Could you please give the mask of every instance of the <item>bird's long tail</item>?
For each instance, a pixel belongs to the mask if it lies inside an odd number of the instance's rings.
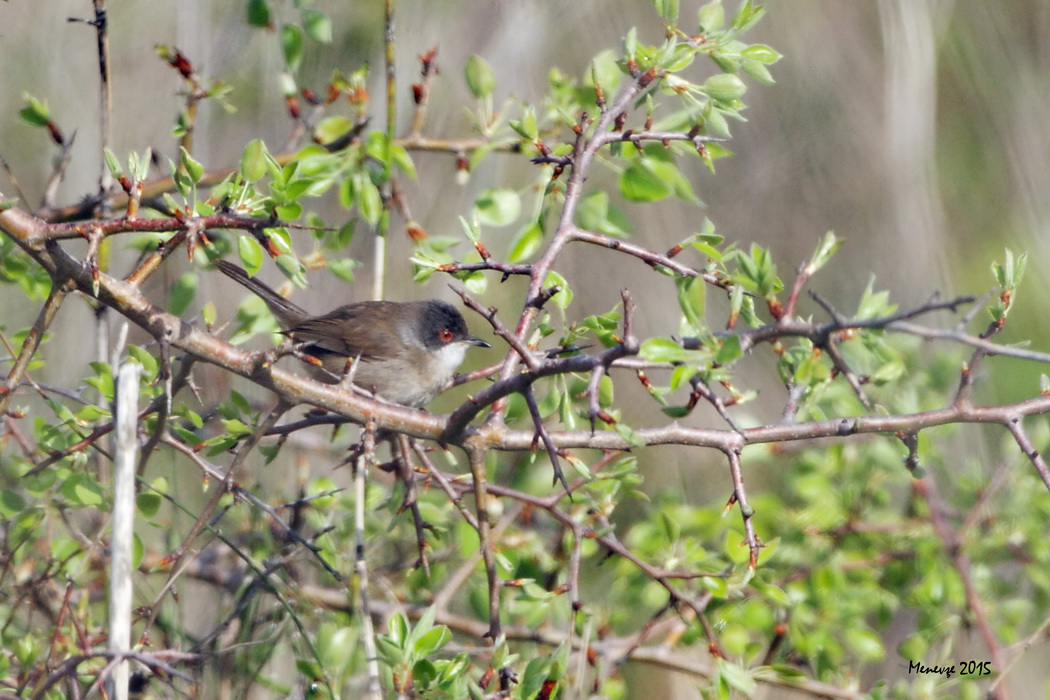
[[[240,267],[224,260],[218,260],[214,264],[221,272],[258,296],[263,300],[285,330],[294,327],[310,316],[306,311],[281,295],[270,287],[259,280],[250,277],[246,271]]]

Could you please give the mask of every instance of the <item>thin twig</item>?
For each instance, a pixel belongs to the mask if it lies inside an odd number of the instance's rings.
[[[354,463],[355,521],[355,547],[354,568],[357,579],[362,629],[368,672],[368,682],[365,692],[366,697],[379,699],[381,690],[380,683],[380,673],[370,597],[368,589],[368,568],[365,547],[365,524],[367,471],[375,464],[375,444],[376,428],[374,422],[368,422],[362,434],[362,446]]]
[[[521,393],[526,403],[536,431],[536,435],[541,439],[550,458],[555,484],[560,482],[566,495],[572,500],[572,495],[560,464],[558,449],[554,444],[545,426],[531,385],[525,387]]]
[[[1032,463],[1047,489],[1050,490],[1050,469],[1041,453],[1035,446],[1024,430],[1020,416],[1015,416],[1007,420],[1004,424],[1013,436],[1019,447]]]
[[[914,491],[927,502],[930,510],[930,519],[935,531],[942,541],[946,554],[951,561],[963,584],[969,609],[973,616],[975,624],[988,650],[991,661],[997,673],[1002,673],[1005,666],[1002,650],[993,631],[984,606],[974,584],[972,566],[968,556],[962,552],[962,544],[952,530],[945,514],[945,505],[940,497],[935,479],[931,472],[927,472],[926,476],[913,482]],[[1008,692],[1006,684],[997,684],[989,697],[995,700],[1008,700]]]
[[[489,630],[484,636],[494,642],[501,635],[500,606],[500,591],[502,584],[499,577],[495,561],[494,548],[490,523],[490,514],[488,502],[488,484],[485,472],[485,464],[486,450],[472,446],[468,451],[471,472],[473,477],[473,487],[480,545],[488,582],[488,606]]]
[[[535,353],[527,347],[523,341],[506,327],[497,315],[498,311],[496,307],[484,307],[470,296],[464,289],[453,286],[453,291],[460,296],[466,306],[480,315],[488,321],[496,334],[510,345],[530,370],[537,370],[540,365]]]
[[[54,320],[60,307],[71,289],[70,285],[53,282],[48,297],[40,311],[32,327],[26,336],[13,366],[0,390],[0,415],[6,413],[15,392],[28,370],[29,365],[36,353],[48,329]]]
[[[725,452],[729,462],[730,471],[734,487],[734,494],[733,499],[739,506],[744,526],[746,540],[749,550],[748,570],[753,573],[757,568],[758,558],[762,545],[754,530],[753,516],[754,512],[747,499],[741,467],[740,450],[729,450]]]
[[[425,531],[432,526],[423,519],[419,508],[418,497],[414,470],[411,463],[411,449],[408,437],[403,434],[397,434],[398,454],[396,458],[398,468],[398,475],[405,488],[405,494],[403,502],[398,511],[399,515],[407,508],[411,510],[419,554],[415,567],[422,567],[428,579],[430,578],[430,567],[427,555],[428,544],[426,540]]]

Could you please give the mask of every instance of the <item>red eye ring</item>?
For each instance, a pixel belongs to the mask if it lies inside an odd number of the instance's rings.
[[[452,340],[454,335],[452,331],[448,329],[442,329],[439,333],[439,339],[443,342],[448,342]]]

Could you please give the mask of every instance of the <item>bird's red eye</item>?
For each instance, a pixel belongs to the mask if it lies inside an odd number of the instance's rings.
[[[446,343],[452,340],[453,336],[452,331],[448,329],[444,329],[440,331],[439,336],[440,340]]]

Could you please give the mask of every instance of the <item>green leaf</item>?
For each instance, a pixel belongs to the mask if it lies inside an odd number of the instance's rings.
[[[474,295],[480,295],[484,293],[487,288],[487,278],[482,271],[475,271],[463,279],[464,285],[468,292]]]
[[[151,492],[139,493],[136,499],[137,508],[142,515],[147,518],[151,518],[156,515],[163,501],[162,497],[159,494]]]
[[[642,344],[640,350],[640,354],[643,359],[652,362],[681,362],[686,360],[688,356],[688,351],[683,348],[680,344],[668,338],[655,337],[646,339]]]
[[[195,273],[189,272],[180,276],[172,286],[170,293],[169,312],[176,316],[180,316],[188,307],[195,297],[197,286],[197,277]]]
[[[475,201],[474,210],[479,222],[485,225],[497,227],[507,225],[514,222],[519,217],[521,210],[521,203],[519,195],[514,190],[495,188],[490,188],[483,191]]]
[[[389,640],[402,649],[408,638],[409,632],[409,625],[407,619],[402,613],[398,612],[393,615],[390,619],[388,629]]]
[[[301,261],[293,255],[289,254],[283,254],[274,259],[274,260],[280,270],[295,284],[301,288],[306,288],[308,285],[305,275],[305,267]]]
[[[468,88],[475,97],[480,99],[489,96],[495,88],[495,79],[494,74],[487,62],[478,55],[471,55],[467,60],[465,68],[465,76]]]
[[[413,161],[407,150],[403,147],[395,144],[390,146],[390,156],[396,166],[410,179],[414,181],[417,180],[417,172]]]
[[[191,156],[185,148],[180,146],[180,166],[193,184],[198,183],[202,178],[204,170],[202,165]]]
[[[322,119],[314,129],[314,138],[318,143],[327,144],[335,141],[349,132],[353,127],[353,122],[345,116],[337,115]]]
[[[26,507],[26,502],[17,492],[6,489],[0,492],[0,516],[6,519],[21,513]]]
[[[692,329],[692,334],[700,335],[707,327],[704,320],[706,297],[706,284],[702,278],[696,277],[677,277],[675,281],[678,302],[683,315]]]
[[[735,280],[749,290],[762,296],[768,298],[783,289],[783,283],[776,274],[776,267],[769,250],[756,244],[752,244],[749,255],[741,251],[736,251],[735,257],[739,265],[739,271],[733,276]]]
[[[90,404],[83,407],[76,412],[75,416],[78,421],[91,422],[97,421],[103,418],[109,418],[112,413],[96,405]]]
[[[782,55],[771,47],[761,44],[755,44],[746,48],[741,51],[741,55],[746,58],[764,64],[771,64],[775,63],[781,59]]]
[[[373,229],[377,227],[383,212],[383,205],[382,198],[378,189],[369,179],[365,178],[359,184],[357,202],[360,213]]]
[[[732,663],[724,659],[716,659],[719,677],[723,680],[731,687],[739,691],[746,697],[751,697],[757,688],[757,683],[747,670],[740,666]]]
[[[302,12],[303,25],[306,33],[310,38],[319,43],[326,44],[331,43],[333,37],[331,19],[325,14],[315,10],[307,9]]]
[[[747,0],[740,5],[733,19],[732,26],[739,33],[744,33],[760,20],[764,15],[766,10],[765,6],[755,6],[752,0]]]
[[[303,44],[303,32],[298,26],[290,24],[284,24],[281,28],[281,44],[286,67],[291,72],[296,72],[301,61]]]
[[[413,650],[418,657],[427,657],[443,648],[451,639],[452,635],[449,629],[444,626],[439,626],[426,631],[415,643]]]
[[[60,490],[64,497],[72,504],[78,506],[87,506],[96,507],[102,505],[104,493],[100,485],[92,478],[84,474],[75,474],[63,483]]]
[[[701,33],[708,33],[716,31],[721,28],[724,23],[725,17],[725,12],[721,0],[713,0],[700,8],[699,15],[699,28]]]
[[[247,9],[247,21],[250,26],[266,28],[270,25],[271,18],[269,6],[267,0],[248,0]]]
[[[240,171],[243,179],[247,182],[252,183],[257,181],[263,177],[266,173],[268,168],[267,159],[268,152],[264,143],[261,139],[254,139],[244,149],[240,162]]]
[[[633,228],[627,218],[620,209],[610,203],[608,193],[602,190],[598,190],[589,194],[582,199],[577,210],[577,225],[581,228],[617,237],[625,237],[633,233]]]
[[[916,634],[907,639],[899,645],[897,651],[901,658],[907,661],[922,662],[926,657],[929,647],[929,643],[926,638],[920,634]]]
[[[534,107],[528,105],[523,108],[522,120],[514,120],[509,122],[509,126],[524,138],[534,142],[538,137],[538,126]]]
[[[351,283],[356,279],[353,270],[361,264],[357,261],[349,258],[335,260],[329,259],[327,262],[327,266],[330,272],[336,277],[344,282]]]
[[[674,25],[679,15],[679,5],[678,0],[652,0],[655,7],[662,20],[666,23]]]
[[[732,102],[739,99],[746,91],[746,86],[738,76],[732,74],[724,73],[712,76],[706,81],[701,89],[702,92],[718,102]]]
[[[1014,256],[1011,250],[1007,249],[1004,252],[1004,261],[1001,265],[998,263],[993,263],[993,271],[996,279],[1002,289],[1015,289],[1020,283],[1023,277],[1027,259],[1027,253],[1023,253],[1015,260]]]
[[[586,91],[588,100],[593,103],[594,97],[593,85],[597,84],[601,86],[607,97],[613,95],[620,82],[623,73],[618,63],[616,52],[610,49],[600,52],[592,61],[591,68],[584,83],[588,87]],[[628,39],[632,36],[632,32],[628,32]]]
[[[715,355],[714,362],[722,366],[725,366],[733,362],[742,356],[742,350],[739,336],[735,335],[730,335],[723,339],[722,343]]]
[[[846,646],[862,660],[866,662],[878,661],[885,656],[885,649],[879,636],[865,626],[847,628],[844,633]]]
[[[278,78],[278,82],[281,93],[286,98],[295,96],[298,91],[296,81],[292,74],[291,69],[280,72]]]
[[[843,245],[843,240],[836,237],[833,231],[829,231],[825,235],[811,257],[810,261],[806,267],[806,272],[811,275],[823,267],[838,250]]]
[[[201,310],[201,316],[207,326],[213,326],[217,319],[217,308],[213,302],[210,301],[205,303]]]
[[[674,190],[650,168],[640,162],[634,162],[621,174],[618,185],[621,193],[626,199],[636,202],[652,202],[661,200],[669,196]]]
[[[27,93],[23,93],[23,98],[27,104],[20,112],[20,117],[24,122],[33,126],[46,127],[50,121],[50,112],[47,103],[41,101]]]
[[[113,152],[107,147],[104,150],[104,156],[107,167],[113,177],[119,179],[123,174],[123,170],[119,162]]]
[[[544,282],[544,287],[548,288],[557,286],[561,289],[550,299],[555,305],[564,310],[571,304],[573,298],[573,294],[565,278],[558,272],[551,270],[547,275]]]
[[[529,258],[537,252],[541,246],[544,233],[542,228],[538,223],[534,222],[524,227],[518,234],[513,242],[507,256],[508,263],[518,263]]]
[[[129,356],[138,362],[143,367],[143,379],[146,380],[157,376],[159,367],[157,358],[152,355],[149,351],[137,345],[129,345],[127,349]]]
[[[137,181],[144,181],[148,175],[150,166],[152,161],[152,148],[147,148],[140,157],[137,153],[132,153],[129,159],[129,169],[132,175]]]
[[[741,63],[741,69],[745,73],[750,76],[763,85],[772,85],[776,82],[768,68],[762,63],[748,59],[744,59]]]
[[[264,252],[260,243],[252,235],[241,235],[238,239],[238,252],[241,260],[250,277],[254,276],[261,268],[264,257]]]
[[[622,41],[624,60],[635,60],[638,45],[637,40],[637,27],[631,27],[631,28],[624,37]]]

